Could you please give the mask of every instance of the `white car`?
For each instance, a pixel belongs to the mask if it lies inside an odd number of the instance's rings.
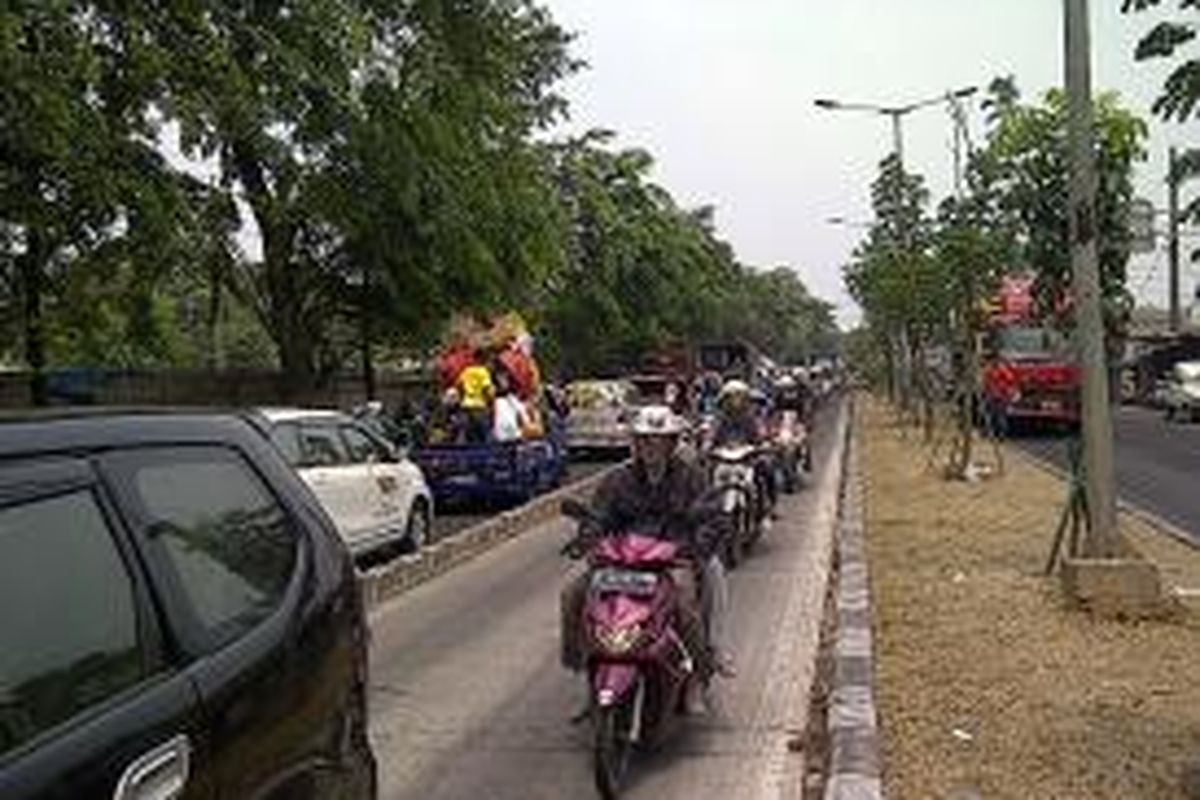
[[[260,409],[257,414],[266,424],[271,440],[317,497],[355,556],[393,545],[401,545],[414,553],[427,543],[433,520],[433,497],[420,469],[397,451],[395,447],[349,416],[335,411],[292,409]]]
[[[1178,363],[1174,366],[1166,393],[1166,415],[1168,420],[1179,418],[1195,422],[1200,420],[1200,362],[1193,361]]]
[[[566,387],[567,403],[570,411],[567,420],[567,443],[570,450],[623,450],[629,447],[628,419],[634,404],[636,389],[631,382],[619,380],[584,380],[573,382]]]

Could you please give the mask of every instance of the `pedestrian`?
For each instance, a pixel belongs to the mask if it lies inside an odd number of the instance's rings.
[[[488,440],[491,430],[491,409],[495,392],[492,372],[486,364],[477,361],[461,371],[458,381],[458,389],[461,399],[461,407],[467,418],[466,440],[471,443],[482,443]]]

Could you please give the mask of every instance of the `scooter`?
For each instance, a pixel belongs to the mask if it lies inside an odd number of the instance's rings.
[[[618,798],[635,748],[652,748],[662,741],[684,716],[684,700],[692,682],[701,680],[696,667],[697,654],[689,652],[678,630],[682,588],[676,573],[693,568],[678,544],[642,533],[628,532],[601,537],[585,551],[589,567],[589,588],[581,622],[584,632],[590,693],[589,714],[593,729],[593,763],[596,788],[605,800]],[[582,529],[597,522],[590,507],[569,499],[562,504],[562,513],[580,522]],[[564,547],[564,552],[578,554],[582,537]]]
[[[727,444],[712,449],[709,455],[711,466],[711,485],[719,498],[721,511],[725,518],[727,534],[723,543],[722,558],[728,568],[733,569],[752,548],[762,535],[762,521],[766,500],[756,479],[755,463],[762,453],[757,447],[747,444]]]

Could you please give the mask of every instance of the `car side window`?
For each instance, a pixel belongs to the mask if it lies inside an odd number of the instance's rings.
[[[286,462],[294,467],[303,461],[303,455],[296,425],[289,423],[283,423],[272,427],[270,437],[272,442],[283,456]]]
[[[298,540],[286,513],[251,467],[233,450],[221,446],[136,449],[118,454],[111,461],[120,472],[123,485],[137,509],[143,528],[178,593],[182,595],[208,643],[218,646],[251,628],[275,610],[289,583],[297,561]]]
[[[346,445],[350,461],[359,464],[370,461],[381,462],[388,460],[388,454],[379,444],[363,431],[353,425],[342,425],[340,430]]]
[[[300,464],[309,467],[320,467],[335,466],[347,463],[349,459],[335,429],[329,426],[301,425],[299,429],[301,458]]]
[[[143,652],[139,639],[133,580],[121,557],[107,521],[89,489],[0,508],[0,756],[50,728],[71,719],[141,681],[145,675]]]

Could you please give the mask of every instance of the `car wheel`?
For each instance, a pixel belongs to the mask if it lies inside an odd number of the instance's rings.
[[[412,507],[406,528],[405,547],[410,552],[418,552],[428,544],[431,525],[430,516],[427,505],[424,501],[417,501]]]

